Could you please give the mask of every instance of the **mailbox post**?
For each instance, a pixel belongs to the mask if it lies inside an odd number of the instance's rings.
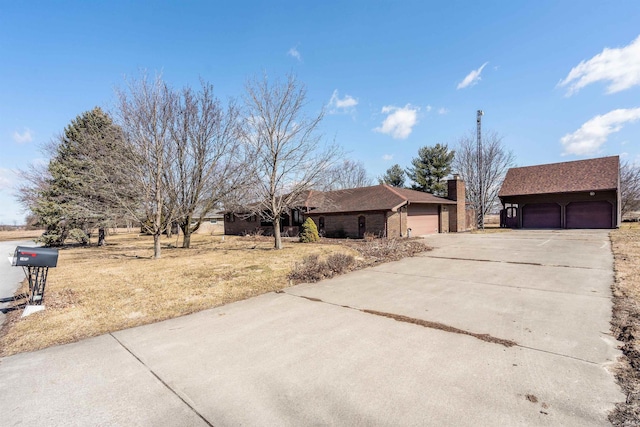
[[[12,266],[22,266],[28,280],[29,286],[29,293],[27,305],[22,317],[44,309],[44,294],[49,267],[57,267],[58,253],[57,249],[38,247],[31,247],[17,246],[12,261]]]

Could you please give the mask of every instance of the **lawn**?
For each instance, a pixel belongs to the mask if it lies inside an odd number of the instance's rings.
[[[162,259],[152,260],[152,238],[136,234],[119,234],[108,237],[106,246],[73,247],[60,249],[58,267],[50,270],[45,296],[46,310],[20,319],[21,310],[10,312],[0,338],[0,355],[4,356],[21,352],[34,350],[187,314],[283,288],[289,285],[287,276],[296,262],[311,254],[319,254],[321,258],[336,252],[358,255],[356,251],[342,245],[326,244],[302,244],[292,240],[286,241],[282,250],[273,250],[273,238],[199,235],[192,236],[192,249],[175,248],[177,238],[163,240]]]
[[[4,231],[0,231],[0,241],[5,241],[28,240],[34,240],[43,234],[43,230],[12,230],[8,231]]]

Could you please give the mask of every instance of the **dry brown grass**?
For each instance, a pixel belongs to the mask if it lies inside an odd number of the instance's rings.
[[[41,230],[4,230],[0,232],[0,241],[28,240],[33,240],[39,237],[44,232]]]
[[[614,304],[613,312],[612,329],[614,336],[624,344],[622,348],[623,356],[616,370],[616,378],[627,395],[626,402],[618,404],[615,409],[610,415],[610,421],[615,425],[636,425],[640,419],[640,223],[623,223],[620,228],[611,232],[612,248],[614,253],[615,271],[615,282],[613,286]]]
[[[510,228],[502,228],[498,225],[492,225],[494,224],[489,225],[485,224],[485,226],[484,230],[478,229],[471,230],[472,235],[473,234],[482,234],[497,233],[510,232],[513,230]]]
[[[0,355],[4,356],[21,352],[30,351],[187,314],[283,288],[288,285],[287,276],[293,265],[307,255],[314,254],[325,256],[330,253],[341,252],[357,255],[353,250],[339,245],[315,244],[303,244],[288,240],[281,251],[272,250],[273,240],[267,237],[245,237],[223,236],[192,235],[192,249],[175,248],[176,239],[163,239],[162,259],[152,260],[152,242],[150,237],[140,237],[136,234],[109,236],[106,247],[74,247],[60,250],[58,267],[50,270],[45,296],[46,310],[21,319],[21,311],[10,312],[0,340]]]

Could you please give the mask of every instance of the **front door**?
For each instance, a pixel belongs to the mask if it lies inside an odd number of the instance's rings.
[[[365,218],[364,216],[359,216],[358,219],[358,234],[359,238],[364,238],[365,233],[366,229],[366,225]]]

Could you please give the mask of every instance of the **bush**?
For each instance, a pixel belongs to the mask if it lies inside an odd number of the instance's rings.
[[[73,228],[75,229],[70,230],[68,234],[68,238],[74,240],[78,243],[85,245],[89,243],[89,238],[86,233],[82,230],[77,228]]]
[[[299,236],[300,242],[306,243],[310,243],[319,241],[320,239],[317,228],[314,222],[311,218],[307,218],[301,227],[300,238]]]
[[[318,254],[314,254],[305,257],[301,263],[296,263],[289,275],[289,279],[297,283],[303,283],[301,282],[311,283],[319,281],[326,277],[326,273],[329,271],[325,262],[320,262]]]
[[[43,244],[45,247],[49,247],[62,246],[64,243],[65,235],[58,233],[54,231],[47,231],[38,238],[34,242]]]
[[[376,239],[369,241],[362,241],[352,247],[359,252],[365,258],[379,262],[395,261],[407,257],[412,257],[419,253],[429,250],[420,240],[402,239]]]
[[[312,283],[341,274],[348,272],[355,263],[355,259],[353,256],[341,253],[336,253],[329,256],[326,261],[322,261],[317,254],[310,255],[304,258],[302,262],[295,265],[289,275],[289,279],[296,283]]]
[[[336,253],[331,255],[327,258],[326,263],[328,267],[333,273],[338,275],[350,271],[351,267],[355,264],[355,259],[352,255],[341,253]]]

